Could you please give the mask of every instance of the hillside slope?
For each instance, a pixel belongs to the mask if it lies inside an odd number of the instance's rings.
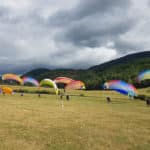
[[[29,76],[31,76],[39,80],[43,79],[44,78],[49,78],[53,79],[59,76],[64,76],[72,78],[78,80],[82,80],[86,83],[87,89],[99,89],[104,82],[108,80],[115,79],[121,79],[134,84],[137,86],[139,86],[137,83],[136,78],[139,72],[146,69],[150,69],[150,51],[146,52],[142,52],[129,55],[120,58],[112,61],[95,66],[92,67],[86,70],[82,70],[64,69],[51,70],[45,69],[37,69],[29,72],[24,75]]]
[[[145,61],[143,61],[147,63],[147,61],[149,61],[150,57],[150,51],[146,51],[144,52],[136,53],[127,55],[123,57],[121,57],[117,59],[107,62],[106,62],[102,64],[90,67],[89,70],[96,70],[94,71],[98,70],[101,71],[99,70],[104,70],[108,68],[108,67],[112,68],[110,67],[117,67],[119,65],[123,65],[134,62],[136,66],[136,62],[139,63],[144,62],[141,60],[147,59],[149,59]]]

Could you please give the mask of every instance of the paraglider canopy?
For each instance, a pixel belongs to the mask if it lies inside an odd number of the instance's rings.
[[[75,80],[72,79],[67,77],[58,77],[54,79],[54,81],[57,85],[59,88],[65,88],[66,85]]]
[[[65,89],[76,90],[85,90],[85,85],[82,81],[76,80],[73,81],[66,85]]]
[[[108,89],[113,90],[125,95],[132,96],[136,96],[137,95],[137,91],[135,87],[133,85],[120,80],[111,80],[111,81],[104,83],[104,89]]]
[[[13,93],[13,89],[9,87],[2,87],[1,90],[3,94],[12,94]]]
[[[21,84],[22,86],[23,82],[22,80],[18,75],[14,74],[6,74],[2,75],[2,80],[13,80]]]
[[[150,80],[150,70],[147,70],[140,72],[137,78],[138,82],[141,82],[145,80]]]
[[[56,83],[60,83],[67,84],[75,80],[72,79],[67,77],[58,77],[54,79],[55,84]]]
[[[23,82],[24,85],[28,83],[29,83],[37,87],[39,87],[40,84],[39,83],[37,80],[31,77],[24,77],[22,78]]]
[[[56,83],[50,79],[44,79],[40,82],[40,86],[44,86],[53,87],[55,90],[56,94],[58,94],[58,89]]]

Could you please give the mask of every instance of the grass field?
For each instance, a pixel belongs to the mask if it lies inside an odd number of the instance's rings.
[[[65,97],[61,101],[58,95],[43,95],[39,98],[36,94],[25,94],[21,98],[20,94],[15,93],[14,95],[0,95],[0,149],[5,150],[76,150],[145,150],[150,150],[150,107],[147,107],[144,101],[136,100],[132,100],[125,96],[123,96],[114,92],[104,91],[72,91],[68,93],[75,96],[70,96],[70,101],[66,101]],[[150,89],[139,90],[140,94],[145,94],[150,95]],[[108,104],[106,100],[107,95],[112,98],[112,102]]]

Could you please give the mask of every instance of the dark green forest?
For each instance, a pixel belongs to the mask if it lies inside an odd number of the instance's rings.
[[[138,84],[136,78],[139,73],[140,72],[144,70],[150,69],[150,51],[146,51],[146,52],[137,53],[128,55],[124,57],[114,60],[95,66],[92,67],[86,70],[63,69],[59,69],[53,70],[42,68],[33,70],[23,75],[26,76],[30,76],[35,78],[40,81],[44,78],[46,78],[55,79],[56,77],[63,76],[75,79],[76,80],[81,80],[85,82],[87,90],[88,89],[100,89],[102,88],[102,84],[106,81],[114,79],[119,79],[132,83],[137,87],[144,87],[149,86],[149,82],[143,82],[142,84]]]

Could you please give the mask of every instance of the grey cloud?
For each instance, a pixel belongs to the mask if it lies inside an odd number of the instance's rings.
[[[3,7],[0,7],[0,17],[3,17],[4,15],[7,11],[7,9]]]
[[[57,68],[78,68],[79,66],[82,68],[87,68],[92,65],[95,65],[119,56],[127,54],[131,51],[135,52],[139,50],[150,46],[149,42],[150,36],[147,34],[149,30],[148,10],[141,12],[138,4],[135,8],[134,6],[138,3],[134,0],[76,0],[72,1],[60,0],[46,0],[44,1],[28,0],[25,4],[20,2],[15,7],[8,4],[4,6],[0,5],[0,51],[1,53],[0,60],[3,64],[1,70],[12,70],[24,68],[44,67]],[[110,55],[103,55],[107,54],[107,50]],[[145,25],[141,23],[145,21]],[[137,14],[137,10],[140,10]],[[90,61],[88,60],[90,55]]]
[[[80,9],[77,12],[77,16],[83,16],[81,17],[87,16],[91,16],[93,14],[101,12],[102,14],[110,12],[116,9],[120,9],[121,10],[122,8],[126,8],[130,6],[130,2],[129,0],[123,1],[125,0],[93,0],[91,1],[84,0],[80,1],[80,2],[78,6],[76,6]]]
[[[50,24],[54,25],[58,25],[58,26],[62,25],[71,24],[73,22],[81,20],[89,16],[91,16],[97,14],[97,13],[102,15],[110,13],[111,15],[112,11],[122,11],[122,9],[130,7],[130,0],[125,0],[127,1],[121,0],[91,0],[93,1],[82,0],[82,1],[80,0],[78,5],[76,7],[72,8],[69,10],[63,10],[59,11],[51,17],[50,18]]]
[[[85,1],[80,1],[80,3],[76,7],[71,10],[60,11],[53,15],[49,20],[50,25],[55,25],[54,29],[57,25],[59,29],[62,28],[61,32],[57,32],[59,33],[55,35],[57,40],[62,40],[71,42],[75,44],[75,45],[82,46],[92,47],[103,46],[104,43],[107,43],[108,40],[112,40],[114,38],[118,38],[118,36],[126,32],[131,28],[133,27],[134,23],[135,20],[131,17],[130,17],[128,13],[128,9],[130,9],[131,5],[130,1],[117,0],[111,1],[113,0],[99,0],[89,1],[83,0]]]
[[[125,40],[117,39],[115,42],[115,46],[118,50],[118,52],[120,55],[124,55],[125,53],[129,53],[133,51],[141,51],[143,49],[144,52],[143,46],[142,48],[142,44],[141,46],[140,43],[135,43],[131,41],[130,42]]]
[[[95,17],[95,20],[89,19],[92,20],[92,24],[90,21],[82,22],[81,24],[81,22],[77,25],[76,23],[75,25],[68,28],[66,30],[64,34],[64,38],[66,38],[75,44],[85,46],[89,46],[90,48],[91,43],[93,43],[94,41],[95,46],[99,45],[99,46],[105,42],[105,43],[109,40],[115,39],[118,38],[119,35],[124,33],[130,29],[133,25],[134,23],[128,19],[125,21],[124,22],[121,18],[116,22],[110,19],[101,19],[98,21]]]

